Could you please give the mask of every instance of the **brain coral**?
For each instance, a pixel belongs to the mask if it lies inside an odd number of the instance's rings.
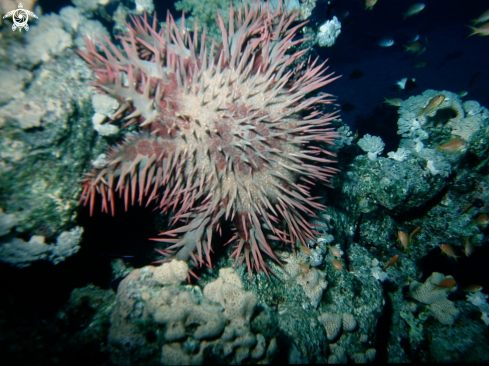
[[[195,266],[211,265],[211,243],[214,232],[220,233],[223,222],[228,221],[234,224],[237,232],[230,242],[235,242],[235,265],[245,260],[250,274],[252,269],[268,271],[262,253],[278,261],[267,239],[286,242],[293,246],[299,241],[304,245],[316,235],[302,215],[315,216],[313,210],[324,208],[309,192],[315,181],[327,183],[337,169],[329,166],[331,154],[322,143],[331,144],[336,134],[329,125],[335,114],[326,114],[318,108],[331,102],[330,95],[322,93],[310,96],[334,79],[317,60],[300,62],[307,50],[293,51],[304,40],[297,37],[297,32],[303,24],[293,25],[298,13],[285,11],[281,1],[276,10],[265,3],[254,1],[249,5],[246,1],[236,13],[231,7],[229,27],[225,26],[219,13],[217,22],[222,34],[222,44],[207,45],[205,31],[199,34],[196,21],[194,32],[187,31],[184,16],[179,27],[168,13],[165,27],[158,29],[156,17],[150,25],[147,18],[133,18],[126,34],[119,36],[122,49],[107,41],[96,45],[87,39],[85,51],[78,51],[96,74],[95,89],[118,100],[120,107],[112,116],[113,121],[123,119],[127,125],[136,125],[137,133],[128,133],[124,141],[112,148],[106,165],[95,168],[85,179],[81,200],[93,210],[96,195],[101,194],[103,211],[114,213],[115,192],[124,198],[126,209],[130,203],[156,202],[162,212],[172,212],[171,230],[161,233],[164,238],[154,239],[171,245],[162,251],[164,255],[186,261],[191,259]]]

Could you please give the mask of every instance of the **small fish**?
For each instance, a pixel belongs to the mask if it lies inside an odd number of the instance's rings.
[[[474,24],[474,25],[479,23],[483,23],[487,21],[489,21],[489,10],[488,10],[485,12],[480,16],[476,19],[473,20]]]
[[[405,52],[410,52],[414,54],[412,55],[419,55],[425,51],[427,47],[423,47],[421,43],[417,41],[409,45],[408,46],[404,45],[405,49]]]
[[[439,94],[430,99],[428,103],[416,116],[416,118],[427,114],[433,111],[438,108],[445,99],[445,95],[443,94]]]
[[[405,91],[408,91],[417,87],[417,85],[415,81],[415,78],[409,78],[406,83],[405,86]]]
[[[409,245],[409,242],[407,234],[403,231],[398,230],[398,237],[397,241],[403,246],[404,250],[408,249]]]
[[[337,248],[333,246],[328,246],[328,248],[335,257],[340,258],[341,258],[341,257],[343,253]]]
[[[409,242],[411,243],[414,236],[418,234],[422,229],[421,227],[417,227],[410,233],[409,238]]]
[[[372,10],[375,5],[376,4],[378,0],[365,0],[365,10]]]
[[[359,130],[357,129],[354,134],[353,137],[353,142],[354,142],[358,141],[359,137]]]
[[[309,265],[303,263],[299,263],[299,266],[302,272],[304,273],[308,273],[310,269]]]
[[[470,204],[465,207],[464,208],[460,213],[461,215],[466,213],[472,209],[474,207],[473,204]]]
[[[343,268],[343,264],[339,261],[335,259],[330,259],[331,262],[333,266],[336,270],[342,270]]]
[[[471,78],[469,82],[469,86],[473,86],[477,81],[481,75],[481,72],[476,72]]]
[[[419,40],[420,36],[418,33],[417,35],[415,35],[412,39],[408,40],[408,43],[413,43]]]
[[[379,46],[384,47],[390,47],[395,44],[395,42],[391,37],[385,36],[381,38],[375,43]]]
[[[483,288],[482,286],[475,284],[474,285],[470,285],[464,288],[463,291],[468,292],[476,292],[482,290]]]
[[[459,138],[454,138],[439,146],[437,146],[437,151],[455,152],[459,152],[463,150],[466,147],[467,143],[463,140]]]
[[[414,65],[415,68],[423,68],[429,66],[429,63],[425,61],[420,61],[415,64]]]
[[[471,210],[473,207],[480,208],[484,207],[484,203],[481,199],[477,198],[473,200],[473,202],[468,205],[461,211],[461,215]]]
[[[386,103],[388,105],[396,107],[400,107],[400,106],[403,101],[401,98],[394,98],[388,99],[384,97],[384,102],[382,103]]]
[[[394,255],[384,267],[383,270],[385,270],[392,265],[399,259],[399,255]]]
[[[471,243],[470,238],[467,238],[465,243],[464,250],[466,256],[468,257],[473,254],[473,253],[475,249],[474,245]]]
[[[439,246],[442,252],[443,253],[450,257],[454,258],[456,261],[459,256],[456,256],[454,252],[452,247],[448,244],[440,244],[440,246]]]
[[[452,277],[447,277],[447,278],[441,281],[440,283],[435,285],[437,288],[442,289],[451,289],[458,284],[456,282]]]
[[[473,34],[472,32],[467,38],[476,34],[478,34],[482,36],[488,36],[489,34],[489,23],[486,24],[478,28],[468,25],[468,27],[472,30]]]
[[[462,98],[468,95],[468,91],[464,90],[460,90],[458,93],[459,97]]]
[[[404,78],[397,82],[396,81],[396,86],[397,84],[399,90],[408,90],[416,86],[415,79],[413,78]]]
[[[351,80],[358,79],[364,76],[364,73],[359,69],[354,69],[349,75],[348,81],[349,80]]]
[[[299,248],[305,255],[310,256],[312,254],[311,250],[307,247],[301,244],[300,246],[299,244]]]
[[[406,19],[406,18],[417,14],[422,11],[425,7],[425,4],[423,3],[416,3],[412,5],[411,5],[406,12],[407,13],[403,13],[404,19]]]
[[[489,216],[485,213],[481,213],[474,219],[474,223],[481,226],[485,226],[485,225],[489,224]]]

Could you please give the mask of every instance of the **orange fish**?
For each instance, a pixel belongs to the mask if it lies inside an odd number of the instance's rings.
[[[454,258],[456,261],[459,256],[456,256],[454,252],[452,247],[448,244],[440,244],[440,246],[439,246],[442,252],[443,253],[450,257]]]
[[[464,208],[461,212],[461,214],[463,214],[467,212],[473,208],[473,207],[480,208],[484,207],[484,203],[481,199],[477,198],[473,200],[474,201]]]
[[[416,116],[416,118],[427,114],[438,108],[445,99],[445,95],[441,94],[439,94],[430,99],[428,103]]]
[[[474,207],[473,204],[470,204],[468,205],[462,210],[460,214],[462,215],[463,214],[467,212],[473,208]]]
[[[343,268],[343,264],[339,261],[335,259],[330,259],[330,260],[332,264],[336,270],[342,270]]]
[[[437,287],[442,289],[446,288],[447,289],[451,289],[458,284],[456,282],[452,277],[447,277],[446,279],[442,280],[439,284],[435,285]]]
[[[303,263],[300,263],[299,266],[302,272],[307,273],[309,271],[310,267],[307,265]]]
[[[409,242],[412,242],[413,237],[421,231],[422,229],[421,227],[417,227],[410,233],[409,238]]]
[[[475,285],[470,285],[463,289],[463,291],[468,292],[476,292],[482,290],[483,288],[482,286],[474,284]]]
[[[394,255],[384,267],[383,269],[385,270],[392,265],[399,259],[399,255]]]
[[[489,34],[489,23],[486,24],[478,28],[468,25],[468,26],[473,32],[468,37],[472,36],[473,35],[478,34],[482,36],[488,36]]]
[[[372,10],[375,5],[376,4],[378,0],[365,0],[365,10]]]
[[[483,226],[487,225],[489,222],[489,217],[487,214],[483,213],[481,213],[474,219],[474,223],[478,225]]]
[[[454,138],[439,146],[437,146],[437,151],[441,151],[454,152],[458,152],[462,150],[466,147],[467,143],[462,139],[458,138]]]
[[[403,246],[404,250],[408,249],[409,243],[409,241],[406,233],[402,231],[399,230],[398,233],[398,239],[397,239],[399,243]]]
[[[309,256],[312,254],[311,250],[307,247],[303,245],[299,245],[300,250],[306,255]]]
[[[334,256],[338,258],[341,258],[342,255],[341,251],[337,248],[333,246],[328,246],[329,249]]]

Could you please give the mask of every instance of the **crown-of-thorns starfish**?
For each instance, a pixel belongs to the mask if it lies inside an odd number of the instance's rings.
[[[139,125],[139,133],[127,135],[124,142],[111,149],[107,165],[93,170],[85,179],[81,200],[92,212],[97,192],[102,196],[102,211],[114,213],[114,192],[124,197],[126,211],[129,204],[157,201],[162,212],[172,212],[172,230],[160,233],[164,238],[152,239],[172,245],[160,251],[164,256],[185,260],[192,259],[194,266],[211,265],[211,244],[214,231],[221,233],[222,222],[233,222],[236,232],[229,242],[237,243],[232,256],[240,266],[245,259],[251,278],[251,269],[268,271],[262,253],[279,262],[268,241],[282,241],[294,247],[298,241],[307,247],[307,239],[315,240],[315,233],[302,215],[315,217],[314,210],[325,208],[309,193],[316,180],[327,184],[337,169],[328,166],[332,153],[324,149],[320,143],[330,143],[337,135],[329,125],[335,114],[324,114],[318,107],[332,102],[328,93],[309,96],[336,78],[325,74],[324,63],[317,66],[317,60],[296,64],[306,51],[290,52],[291,48],[304,41],[295,37],[302,24],[292,26],[297,13],[285,11],[281,2],[276,10],[270,4],[244,3],[236,13],[231,5],[229,27],[218,13],[217,21],[222,33],[222,44],[206,46],[205,26],[199,37],[196,21],[194,33],[186,30],[184,15],[179,28],[169,13],[164,27],[158,31],[156,16],[149,25],[147,17],[133,19],[127,33],[119,37],[122,50],[106,39],[97,43],[103,52],[98,53],[95,44],[86,41],[87,50],[79,52],[96,74],[95,88],[117,99],[121,105],[112,118]]]

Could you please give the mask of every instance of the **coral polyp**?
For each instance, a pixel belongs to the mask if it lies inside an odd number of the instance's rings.
[[[297,32],[303,24],[292,25],[298,14],[286,11],[282,5],[275,10],[269,4],[245,3],[236,13],[231,9],[229,26],[225,26],[222,17],[218,15],[217,21],[222,33],[222,44],[208,43],[204,31],[199,35],[196,22],[193,33],[186,29],[184,16],[179,27],[169,13],[164,27],[159,31],[155,20],[149,25],[147,17],[133,18],[126,34],[119,37],[122,49],[107,41],[99,42],[100,54],[93,43],[87,40],[87,51],[79,52],[96,74],[95,89],[118,100],[121,106],[113,117],[138,126],[138,132],[128,135],[122,143],[111,150],[107,164],[94,170],[86,177],[81,199],[93,211],[96,195],[101,194],[103,211],[114,213],[115,192],[124,197],[125,205],[155,201],[161,210],[172,214],[171,230],[161,233],[162,237],[154,240],[172,244],[160,252],[181,260],[192,260],[195,266],[211,265],[211,245],[214,233],[220,233],[224,222],[233,223],[236,230],[230,241],[236,244],[232,257],[241,265],[245,261],[250,272],[263,270],[268,274],[263,252],[278,262],[269,241],[282,241],[293,247],[299,242],[305,245],[316,237],[305,217],[314,217],[314,210],[325,208],[309,192],[316,181],[329,184],[329,178],[337,171],[331,165],[335,156],[325,148],[336,136],[329,123],[337,115],[321,112],[321,105],[332,103],[331,95],[316,92],[335,78],[317,60],[300,62],[307,50],[291,52],[304,39],[297,39]]]

